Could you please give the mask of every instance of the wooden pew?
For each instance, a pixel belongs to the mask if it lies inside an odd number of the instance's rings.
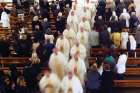
[[[125,76],[140,76],[140,68],[127,68],[125,74]]]
[[[0,63],[3,69],[3,67],[5,67],[9,66],[11,64],[20,65],[21,67],[25,65],[30,64],[29,58],[27,57],[7,57],[9,58],[5,57],[1,57],[0,59]]]
[[[108,50],[104,48],[91,48],[90,51],[90,56],[94,57],[98,55],[104,56],[106,54],[106,50],[107,52]],[[116,54],[114,55],[119,56],[121,49],[117,48],[117,49],[112,50],[113,54]],[[137,48],[135,51],[135,57],[140,57],[140,48]],[[127,53],[129,51],[125,50],[123,50]]]
[[[128,58],[127,63],[127,65],[140,65],[140,58]],[[96,57],[89,57],[88,60],[89,60],[89,64],[93,64],[96,60]],[[116,60],[117,60],[117,59],[116,58]]]
[[[128,88],[140,88],[140,80],[114,80],[114,83],[115,87]]]

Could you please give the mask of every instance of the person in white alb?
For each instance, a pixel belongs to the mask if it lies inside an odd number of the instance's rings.
[[[87,51],[86,53],[86,47],[82,44],[80,42],[76,41],[75,45],[71,48],[70,55],[72,57],[76,54],[78,54],[81,59],[85,60],[86,56]]]
[[[10,28],[10,21],[9,16],[4,10],[1,15],[1,19],[2,27],[6,28]]]
[[[80,81],[76,75],[74,75],[72,71],[69,71],[65,77],[63,79],[61,83],[61,88],[63,92],[64,93],[83,93],[83,90],[82,85]]]
[[[73,71],[75,75],[79,78],[83,86],[84,85],[86,70],[86,66],[84,60],[83,60],[79,57],[80,56],[76,54],[75,56],[71,58],[67,66],[71,68],[71,71]]]
[[[75,11],[72,10],[72,12],[71,10],[67,19],[67,23],[70,27],[71,28],[77,33],[78,29],[78,18],[75,12]]]
[[[67,60],[69,60],[69,56],[70,48],[70,44],[68,40],[68,39],[63,36],[61,36],[57,39],[56,44],[56,46],[59,50],[60,51],[65,55]]]
[[[57,75],[61,81],[62,79],[65,75],[66,65],[68,62],[66,59],[65,55],[62,53],[56,48],[52,51],[55,51],[51,54],[49,62],[49,67],[53,73],[57,74]]]
[[[43,76],[39,82],[39,86],[41,93],[59,93],[59,90],[61,86],[61,83],[59,79],[56,74],[52,73],[52,72],[48,70],[46,71],[45,72]]]
[[[118,59],[116,66],[117,74],[116,78],[119,80],[125,79],[124,78],[124,74],[126,71],[126,65],[128,57],[123,50],[122,52],[121,50],[121,53]]]

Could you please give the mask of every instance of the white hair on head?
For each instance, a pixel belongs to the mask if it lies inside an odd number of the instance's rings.
[[[127,11],[125,7],[123,10],[123,13],[126,13]]]
[[[58,15],[59,16],[61,17],[62,16],[62,12],[59,12]]]
[[[116,12],[114,10],[112,13],[113,16],[116,16]]]
[[[111,32],[111,27],[108,27],[107,30],[110,34]]]
[[[38,16],[34,16],[33,19],[33,21],[38,21],[39,20]]]
[[[136,12],[132,12],[131,15],[136,15]]]
[[[102,16],[98,16],[98,19],[102,19]]]
[[[66,8],[69,8],[71,6],[68,4],[66,4]]]
[[[45,17],[43,21],[46,22],[49,20],[46,18]]]

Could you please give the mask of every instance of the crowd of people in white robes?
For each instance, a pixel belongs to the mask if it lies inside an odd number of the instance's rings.
[[[42,93],[48,93],[47,87],[42,87],[44,86],[48,86],[49,89],[50,85],[44,81],[49,81],[49,79],[56,80],[57,80],[59,86],[56,86],[56,82],[52,83],[54,82],[48,83],[52,84],[51,88],[59,87],[63,92],[64,93],[82,93],[84,92],[83,88],[85,84],[85,76],[87,71],[86,71],[88,66],[87,65],[88,61],[87,63],[86,57],[88,56],[87,53],[89,46],[88,36],[91,31],[91,18],[96,16],[91,14],[94,13],[96,9],[93,9],[89,6],[88,5],[80,6],[81,10],[78,10],[78,8],[80,4],[79,3],[77,4],[73,4],[72,8],[69,13],[67,20],[67,29],[64,30],[63,35],[62,35],[57,39],[56,44],[56,48],[54,49],[54,53],[52,54],[50,58],[49,63],[50,71],[51,69],[50,75],[44,75],[40,82],[41,91],[45,91]],[[55,74],[54,77],[51,78],[51,74],[52,75]],[[54,93],[58,93],[60,91],[58,90]],[[88,1],[86,4],[90,4]],[[48,90],[50,91],[54,90],[52,89]],[[43,84],[41,83],[45,83],[45,85]],[[48,92],[51,93],[53,92]],[[61,84],[60,82],[61,80]]]

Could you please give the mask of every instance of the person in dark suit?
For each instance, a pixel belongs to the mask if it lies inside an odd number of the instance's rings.
[[[114,74],[110,69],[110,65],[105,63],[104,62],[103,68],[104,68],[101,78],[101,82],[100,93],[113,93],[113,86]]]
[[[42,23],[43,31],[44,33],[49,32],[50,28],[50,23],[47,18],[44,18],[44,19]]]
[[[97,70],[97,64],[95,63],[93,64],[92,64],[90,69],[87,73],[87,79],[85,87],[86,85],[86,92],[89,93],[99,93],[100,83],[101,82],[100,79],[100,75],[98,71]]]
[[[35,31],[37,25],[38,27],[39,25],[40,30],[42,27],[41,22],[39,20],[38,16],[34,16],[33,18],[32,25],[32,31]]]
[[[3,38],[0,38],[0,56],[4,57],[8,57],[10,54],[9,46],[9,42],[7,41],[5,37],[1,37]]]
[[[43,46],[43,59],[44,63],[43,66],[47,66],[48,68],[48,62],[52,53],[55,46],[53,43],[52,44],[48,38],[47,40]]]
[[[118,22],[119,27],[120,31],[124,28],[126,28],[126,20],[124,19],[120,19]]]
[[[3,71],[1,69],[0,71],[0,93],[6,93],[4,82],[4,77],[5,75]]]
[[[62,17],[62,13],[60,11],[57,17],[56,26],[56,28],[57,32],[62,34],[64,30],[65,26],[64,22],[64,18]]]
[[[41,10],[41,14],[44,19],[46,17],[49,18],[50,6],[48,0],[40,0],[39,4],[41,9],[39,10]]]
[[[111,43],[110,36],[109,32],[108,32],[106,27],[101,27],[101,32],[99,32],[99,41],[102,47],[109,48],[110,48]]]
[[[44,39],[44,34],[42,30],[39,25],[36,25],[35,30],[35,39],[39,41],[43,41]]]
[[[137,17],[135,12],[132,12],[131,15],[129,22],[130,20],[130,27],[131,31],[134,31],[132,33],[136,31],[137,26],[139,25],[139,21],[138,17]]]
[[[67,5],[67,3],[70,7],[71,9],[72,5],[72,0],[65,0],[65,5]]]

